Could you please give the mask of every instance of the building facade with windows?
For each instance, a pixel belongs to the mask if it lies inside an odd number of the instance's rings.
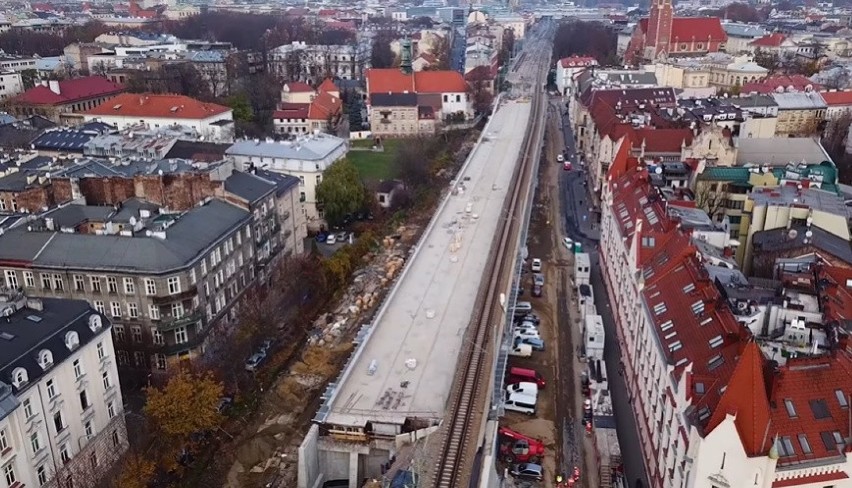
[[[273,193],[249,201],[229,203],[218,199],[209,199],[184,213],[167,213],[155,205],[147,205],[105,218],[103,227],[91,234],[75,222],[92,219],[93,210],[101,207],[66,206],[0,234],[0,270],[7,286],[21,287],[32,296],[85,299],[100,313],[112,319],[117,362],[128,379],[145,379],[149,372],[164,372],[177,362],[214,354],[226,339],[234,320],[233,306],[258,275],[258,269],[270,264],[274,259],[295,249],[296,232],[286,233],[289,215],[283,215]],[[294,182],[288,191],[298,188]]]
[[[5,319],[0,321],[0,471],[0,485],[10,487],[48,487],[93,486],[104,477],[120,458],[128,446],[122,399],[109,321],[83,300],[37,299],[26,296],[20,288],[0,287],[0,311]]]
[[[322,208],[318,204],[316,196],[316,187],[322,180],[322,174],[327,168],[347,154],[348,146],[346,140],[335,136],[319,133],[297,138],[291,141],[253,140],[238,141],[225,152],[235,163],[238,170],[247,171],[251,168],[292,176],[299,179],[301,209],[309,229],[317,229],[324,224]]]

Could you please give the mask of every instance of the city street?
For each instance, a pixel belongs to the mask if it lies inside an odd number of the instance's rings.
[[[642,458],[634,414],[628,400],[624,379],[619,373],[620,354],[614,321],[600,268],[596,246],[599,239],[599,230],[596,223],[589,211],[590,199],[585,185],[586,175],[577,157],[574,138],[565,109],[565,102],[559,102],[559,109],[562,115],[562,130],[565,143],[566,155],[572,155],[571,161],[574,167],[573,171],[560,171],[560,205],[569,237],[582,243],[584,252],[589,253],[592,267],[591,281],[595,294],[596,307],[603,320],[605,331],[605,357],[611,395],[616,418],[618,437],[621,450],[626,478],[631,487],[635,486],[636,480],[641,479],[644,486],[648,486]]]

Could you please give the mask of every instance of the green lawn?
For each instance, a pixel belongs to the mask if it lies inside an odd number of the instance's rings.
[[[392,178],[394,177],[393,161],[400,145],[401,140],[384,140],[384,152],[364,151],[349,151],[347,157],[358,169],[363,179],[375,181]],[[353,147],[370,147],[372,144],[372,139],[366,140],[355,140],[350,142]]]

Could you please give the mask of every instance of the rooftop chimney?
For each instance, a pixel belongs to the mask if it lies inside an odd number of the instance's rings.
[[[58,95],[60,94],[60,85],[58,80],[50,80],[48,83],[50,91]]]

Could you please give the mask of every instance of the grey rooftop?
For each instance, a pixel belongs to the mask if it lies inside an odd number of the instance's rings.
[[[346,140],[326,134],[319,134],[303,138],[296,141],[266,141],[244,140],[236,142],[226,150],[226,154],[232,156],[263,157],[282,159],[307,160],[322,160],[340,147],[346,144]]]

